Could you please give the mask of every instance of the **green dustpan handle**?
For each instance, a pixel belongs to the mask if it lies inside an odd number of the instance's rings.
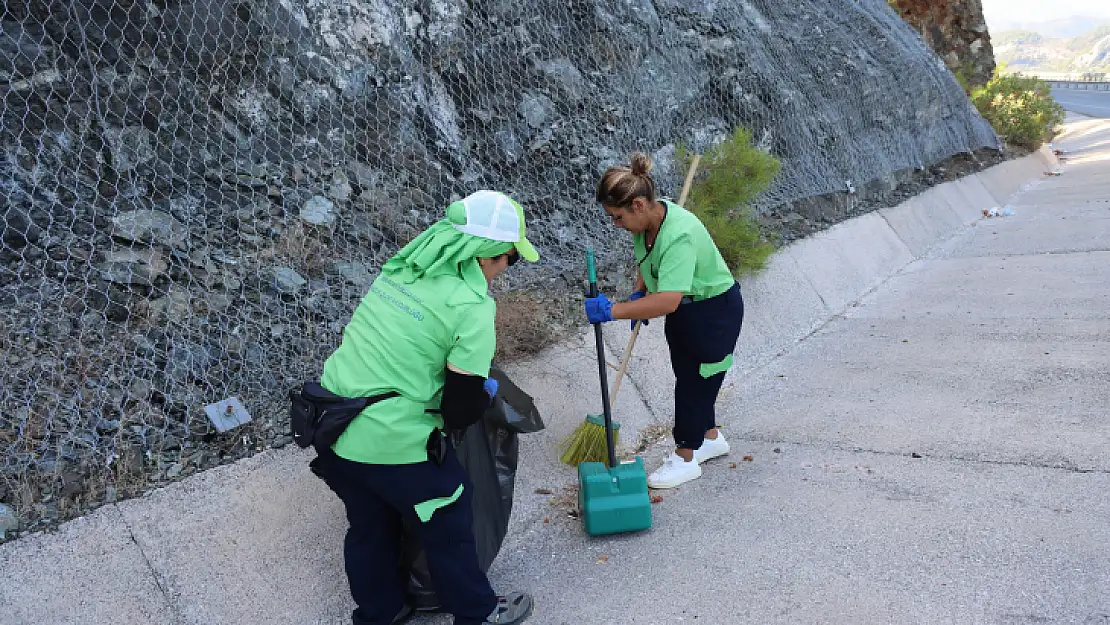
[[[597,282],[597,277],[596,264],[594,252],[592,247],[587,248],[586,256],[587,268],[590,291],[590,297],[595,297],[598,295]]]

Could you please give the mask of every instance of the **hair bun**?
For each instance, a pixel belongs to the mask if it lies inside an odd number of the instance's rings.
[[[638,176],[645,176],[649,174],[653,165],[652,159],[647,154],[640,152],[636,152],[632,154],[631,163],[631,174]]]

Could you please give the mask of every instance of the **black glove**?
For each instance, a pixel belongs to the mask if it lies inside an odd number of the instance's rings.
[[[487,380],[479,376],[462,374],[447,369],[440,408],[445,426],[449,430],[464,430],[480,419],[492,401],[492,397],[487,390]]]

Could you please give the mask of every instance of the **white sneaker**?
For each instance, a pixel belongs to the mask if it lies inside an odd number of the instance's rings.
[[[672,452],[661,467],[651,474],[647,479],[649,488],[660,489],[673,488],[688,481],[701,477],[702,473],[701,467],[697,461],[687,462]]]
[[[711,459],[728,454],[730,450],[730,446],[722,434],[719,431],[716,439],[704,439],[701,447],[694,451],[694,455],[695,459],[699,464]]]

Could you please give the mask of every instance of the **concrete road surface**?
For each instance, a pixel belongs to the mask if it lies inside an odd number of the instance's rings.
[[[1051,91],[1054,97],[1065,109],[1096,118],[1110,118],[1110,91],[1089,91],[1077,89],[1055,88]]]

